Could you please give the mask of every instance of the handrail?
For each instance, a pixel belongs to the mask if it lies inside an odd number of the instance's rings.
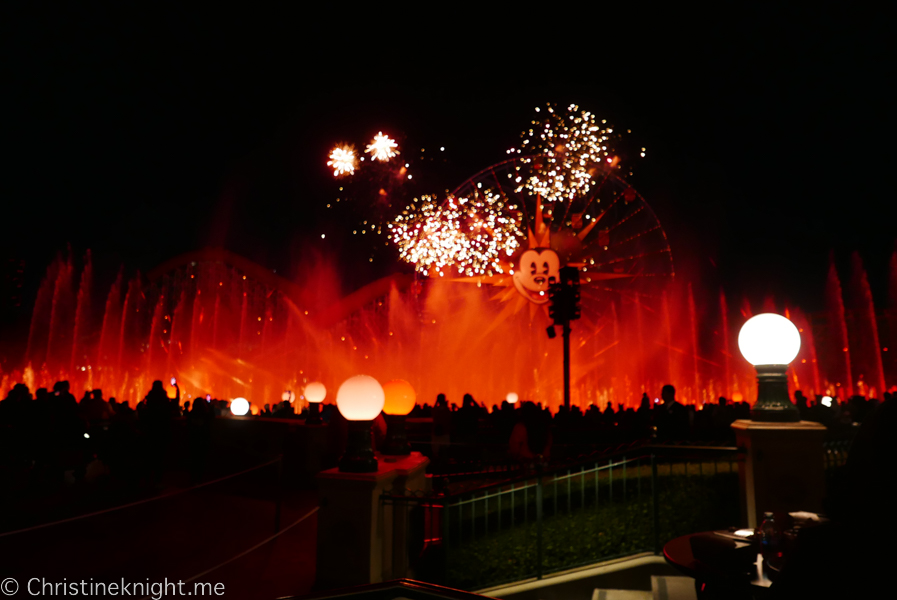
[[[481,492],[485,493],[492,489],[527,481],[539,476],[554,476],[582,465],[607,460],[610,464],[597,470],[616,467],[631,462],[643,459],[649,459],[653,462],[658,450],[712,451],[726,453],[741,454],[746,451],[742,448],[731,446],[683,446],[647,443],[639,446],[631,446],[607,453],[587,455],[577,460],[555,465],[535,463],[522,464],[520,469],[513,471],[515,475],[472,488],[454,491],[439,490],[429,494],[410,496],[404,494],[392,494],[385,492],[381,497],[385,500],[392,501],[417,497],[432,499],[440,499],[444,502],[450,499]],[[616,458],[625,458],[617,463],[612,461]]]

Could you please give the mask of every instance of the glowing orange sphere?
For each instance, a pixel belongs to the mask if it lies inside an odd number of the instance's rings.
[[[396,379],[387,382],[383,385],[383,389],[385,396],[385,402],[383,410],[386,414],[393,415],[405,415],[409,414],[416,404],[416,393],[410,384],[406,381],[400,379]]]
[[[736,403],[739,403],[743,401],[743,394],[740,392],[734,392],[732,396],[732,401]]]

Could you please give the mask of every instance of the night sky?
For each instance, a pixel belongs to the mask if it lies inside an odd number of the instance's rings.
[[[324,163],[331,145],[348,140],[361,147],[380,129],[402,140],[405,155],[422,163],[416,149],[447,150],[429,167],[431,191],[443,191],[507,155],[539,105],[576,103],[631,133],[636,145],[647,147],[647,157],[634,162],[633,183],[655,210],[670,239],[677,270],[712,291],[720,287],[758,303],[769,293],[815,311],[820,310],[830,250],[847,278],[851,251],[859,251],[868,269],[877,305],[886,304],[888,262],[896,239],[893,190],[893,36],[891,15],[761,8],[727,13],[656,13],[644,8],[621,16],[572,6],[551,14],[508,6],[497,14],[408,12],[384,4],[363,15],[347,7],[329,12],[263,13],[258,10],[124,13],[17,9],[6,6],[2,17],[3,111],[3,326],[8,333],[29,316],[37,286],[51,258],[70,245],[77,260],[90,248],[100,277],[112,278],[119,267],[145,272],[168,258],[209,245],[221,245],[289,276],[317,251],[340,266],[345,292],[398,266],[387,261],[356,261],[365,251],[323,207],[337,195],[337,185]]]

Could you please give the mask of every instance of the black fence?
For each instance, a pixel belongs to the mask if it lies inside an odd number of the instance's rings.
[[[462,483],[444,482],[442,489],[422,495],[384,495],[382,503],[406,503],[411,520],[413,577],[422,580],[470,590],[530,578],[539,578],[549,573],[643,551],[659,552],[666,540],[695,531],[740,525],[738,464],[744,457],[735,447],[708,445],[659,445],[641,444],[583,457],[562,465],[530,464],[511,469],[454,474],[467,477]]]

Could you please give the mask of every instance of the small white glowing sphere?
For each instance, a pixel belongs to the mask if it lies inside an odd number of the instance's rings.
[[[318,403],[322,402],[326,396],[326,389],[323,383],[317,382],[311,382],[306,385],[304,392],[304,396],[309,402]]]
[[[385,394],[381,385],[372,377],[364,375],[357,375],[346,380],[337,390],[336,402],[338,409],[344,418],[350,421],[371,421],[379,415],[385,405]]]
[[[787,365],[796,357],[800,349],[800,335],[796,326],[788,319],[781,315],[770,313],[763,313],[750,318],[741,328],[738,339],[739,348],[744,357],[753,365]]]
[[[832,403],[832,399],[833,400],[831,396],[826,396],[822,397],[821,402],[822,405],[827,407],[831,407]]]
[[[518,402],[518,394],[513,392],[511,392],[507,394],[506,401],[510,404],[514,404]]]
[[[230,405],[230,409],[233,415],[238,416],[243,416],[247,414],[250,409],[250,404],[245,398],[239,397],[233,400]]]

